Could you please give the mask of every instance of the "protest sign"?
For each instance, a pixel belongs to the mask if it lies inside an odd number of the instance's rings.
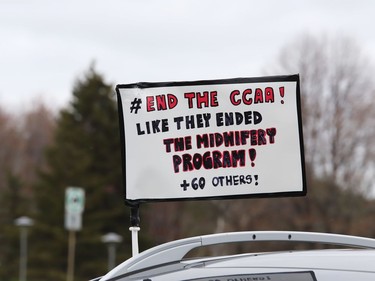
[[[123,164],[125,188],[125,198],[128,203],[151,201],[202,199],[222,199],[243,197],[293,196],[306,194],[299,82],[299,75],[179,82],[153,83],[142,83],[117,85],[116,89],[117,93],[122,137]]]

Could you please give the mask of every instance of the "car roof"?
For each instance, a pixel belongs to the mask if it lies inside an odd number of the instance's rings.
[[[359,280],[375,280],[375,271],[374,267],[375,257],[375,250],[357,250],[349,249],[333,250],[294,251],[246,254],[221,257],[216,257],[193,259],[186,260],[169,264],[165,264],[158,267],[152,267],[137,271],[118,275],[108,280],[116,280],[120,281],[131,280],[150,280],[154,281],[163,280],[220,280],[233,281],[276,280],[274,281],[285,280],[311,281],[330,280],[325,278],[335,276],[341,280],[345,280],[350,277]]]
[[[356,274],[358,280],[365,280],[369,275],[374,281],[375,275],[374,267],[375,261],[375,239],[343,235],[322,233],[271,231],[257,232],[236,232],[199,236],[170,242],[147,250],[122,263],[99,280],[103,281],[126,280],[211,280],[219,281],[246,280],[291,280],[309,281],[330,280],[322,276],[337,274],[348,276]],[[248,242],[257,241],[289,241],[294,242],[298,241],[324,243],[336,245],[342,245],[352,248],[368,248],[365,250],[361,249],[351,250],[323,250],[258,253],[184,260],[184,256],[193,249],[202,246],[244,241]]]

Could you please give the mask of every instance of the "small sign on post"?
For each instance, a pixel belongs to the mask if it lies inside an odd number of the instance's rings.
[[[65,208],[67,212],[74,213],[82,213],[84,209],[85,197],[84,189],[79,187],[68,187],[66,190],[66,195]]]
[[[84,208],[85,198],[85,194],[83,189],[78,187],[70,187],[66,189],[65,198],[65,228],[68,230],[77,231],[81,230],[82,226],[82,215]]]
[[[70,187],[66,189],[65,198],[65,227],[69,232],[68,257],[67,277],[67,281],[73,281],[74,277],[74,271],[75,249],[76,240],[75,233],[76,231],[80,231],[82,227],[82,214],[84,210],[85,198],[84,188],[74,187]]]

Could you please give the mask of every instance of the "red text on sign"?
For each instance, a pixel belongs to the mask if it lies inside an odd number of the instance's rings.
[[[218,104],[217,95],[217,91],[205,91],[203,92],[188,92],[184,94],[185,99],[189,100],[188,101],[188,107],[193,109],[195,104],[197,108],[210,107],[216,107],[220,104]]]
[[[237,106],[243,103],[244,105],[248,105],[262,103],[273,103],[274,101],[274,91],[272,87],[267,87],[263,90],[260,88],[256,88],[253,93],[253,89],[247,89],[241,92],[242,91],[237,90],[233,90],[230,95],[230,100],[233,105]]]
[[[178,102],[178,100],[176,96],[172,94],[167,94],[167,95],[147,96],[146,99],[147,112],[151,112],[156,110],[159,111],[163,110],[172,109],[177,106]]]

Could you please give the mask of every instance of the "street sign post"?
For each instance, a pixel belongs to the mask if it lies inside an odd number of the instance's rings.
[[[67,187],[65,195],[65,227],[69,232],[68,258],[67,281],[74,281],[74,271],[75,249],[76,240],[75,233],[76,231],[80,231],[82,227],[82,214],[84,210],[85,198],[85,193],[83,188],[75,187]]]
[[[75,231],[80,231],[82,226],[82,214],[84,209],[85,197],[84,189],[77,187],[70,187],[66,189],[65,198],[65,229]]]

